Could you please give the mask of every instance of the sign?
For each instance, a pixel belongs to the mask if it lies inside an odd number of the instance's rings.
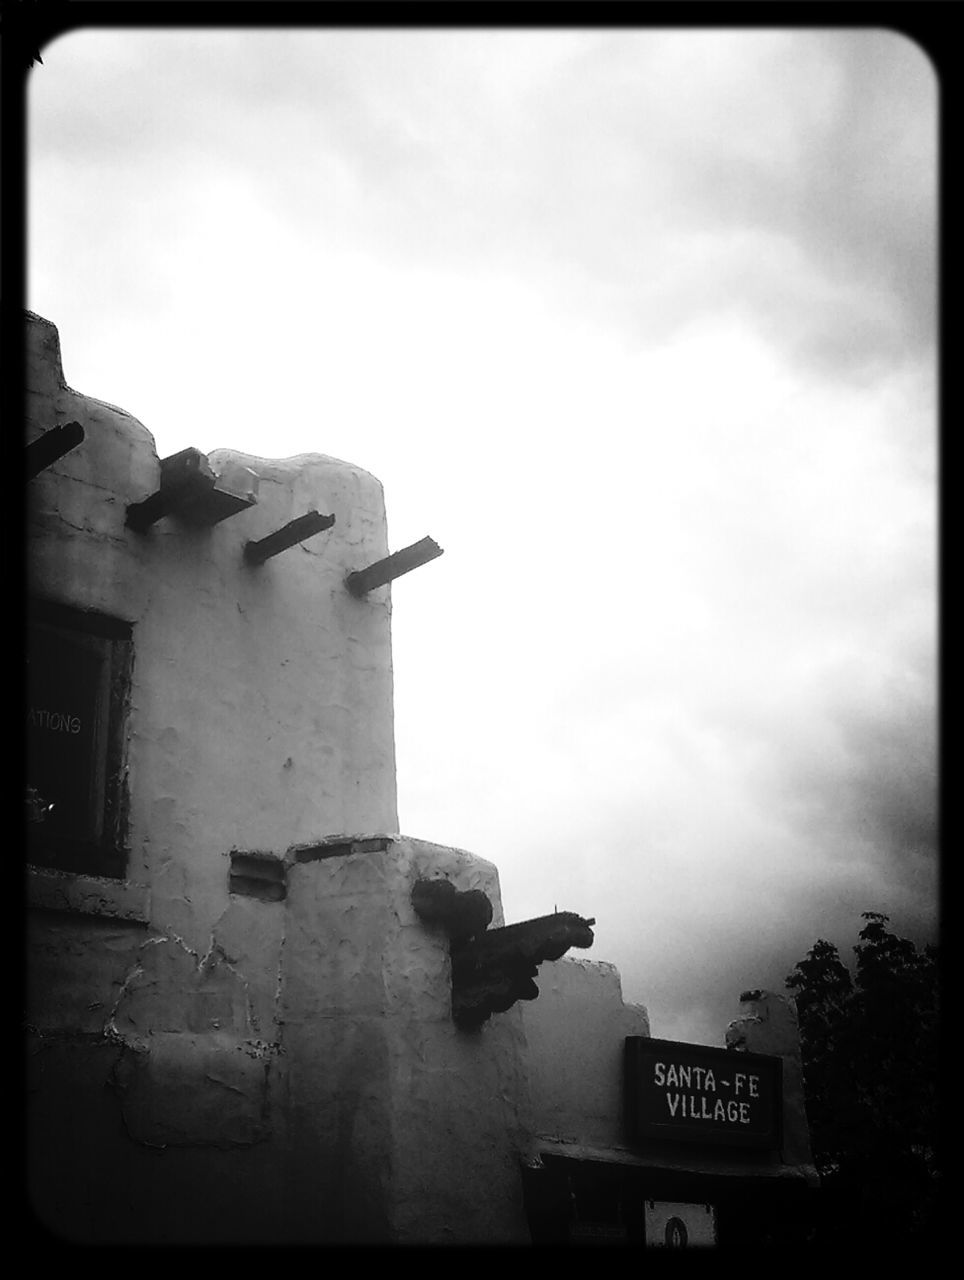
[[[642,1037],[625,1038],[625,1110],[630,1135],[633,1139],[699,1142],[718,1145],[773,1147],[779,1143],[782,1096],[782,1063],[781,1058]]]
[[[645,1238],[647,1246],[672,1248],[695,1247],[714,1247],[717,1238],[715,1209],[713,1205],[646,1200],[644,1208]]]

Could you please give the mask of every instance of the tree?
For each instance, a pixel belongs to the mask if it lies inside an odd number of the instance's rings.
[[[815,1162],[821,1174],[826,1208],[824,1235],[852,1229],[856,1222],[894,1242],[922,1239],[934,1224],[939,1177],[937,1153],[939,1056],[938,1049],[939,975],[937,947],[922,948],[888,931],[888,916],[866,911],[855,952],[855,971],[848,970],[834,945],[821,938],[785,980],[795,996],[800,1027],[807,1106]]]

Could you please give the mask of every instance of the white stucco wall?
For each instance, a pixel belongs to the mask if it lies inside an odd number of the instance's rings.
[[[348,463],[318,455],[271,461],[221,450],[208,455],[216,474],[233,462],[252,468],[261,480],[257,505],[208,529],[192,529],[166,517],[141,536],[125,527],[127,505],[148,498],[159,486],[159,462],[149,430],[127,413],[69,389],[63,379],[56,328],[32,316],[28,326],[28,442],[52,427],[75,419],[85,428],[85,441],[29,483],[27,544],[30,592],[47,600],[113,615],[133,624],[134,660],[128,742],[130,882],[150,885],[150,917],[203,953],[228,905],[227,855],[231,849],[283,851],[294,843],[345,832],[397,830],[390,637],[390,587],[379,588],[360,601],[344,590],[345,575],[388,554],[382,486],[374,477]],[[336,525],[254,569],[242,563],[244,542],[262,538],[312,508],[336,516]]]
[[[427,927],[413,911],[410,891],[419,878],[446,878],[460,890],[482,889],[494,904],[494,927],[503,923],[497,871],[491,863],[460,850],[402,837],[384,850],[297,864],[290,874],[285,952],[285,1048],[289,1063],[292,1138],[301,1147],[294,1165],[319,1169],[320,1186],[300,1193],[320,1196],[333,1239],[358,1240],[376,1220],[383,1238],[402,1243],[504,1243],[528,1241],[519,1170],[528,1140],[524,1042],[519,1008],[495,1016],[477,1032],[458,1031],[451,1017],[451,967],[448,937],[441,928]]]
[[[213,469],[247,465],[259,476],[258,504],[210,529],[192,529],[166,517],[141,536],[124,526],[127,507],[158,490],[159,462],[150,432],[130,415],[66,387],[54,325],[29,317],[28,442],[63,422],[80,421],[86,440],[29,482],[27,539],[30,591],[43,599],[124,619],[133,625],[134,660],[126,744],[130,807],[126,881],[30,868],[31,1064],[37,1068],[31,1106],[37,1210],[71,1238],[139,1242],[520,1242],[528,1240],[518,1170],[530,1132],[521,1009],[494,1016],[479,1032],[461,1032],[452,1023],[449,939],[416,917],[410,895],[416,879],[445,877],[461,889],[483,889],[494,904],[494,927],[504,923],[496,868],[466,852],[397,836],[389,586],[356,600],[344,588],[345,575],[388,554],[383,494],[378,480],[348,463],[314,454],[278,462],[218,450],[208,456]],[[284,869],[286,897],[272,902],[230,893],[230,851],[271,854]],[[334,527],[254,569],[243,564],[242,549],[311,509],[336,515]],[[296,850],[339,836],[387,836],[383,848],[299,860]]]
[[[624,1141],[622,1130],[623,1045],[626,1035],[650,1035],[648,1013],[642,1006],[623,1003],[619,971],[610,964],[569,957],[541,967],[536,981],[540,991],[538,1000],[522,1005],[535,1133],[542,1137],[603,1148],[621,1146]]]

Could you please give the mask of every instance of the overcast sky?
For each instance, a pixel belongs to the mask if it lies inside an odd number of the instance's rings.
[[[508,923],[564,908],[598,919],[592,957],[619,966],[625,997],[649,1006],[654,1036],[718,1044],[747,986],[775,986],[819,936],[850,954],[864,909],[886,911],[901,934],[928,941],[936,929],[936,79],[923,52],[902,36],[881,30],[186,30],[76,31],[47,46],[29,84],[28,306],[59,326],[67,383],[133,413],[154,435],[159,453],[227,447],[270,458],[317,451],[357,463],[384,481],[393,549],[431,534],[446,555],[394,584],[393,619],[400,828],[406,834],[468,849],[498,864]]]

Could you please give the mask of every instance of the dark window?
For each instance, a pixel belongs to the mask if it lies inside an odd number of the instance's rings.
[[[36,602],[30,608],[27,650],[27,827],[31,863],[99,875],[123,877],[126,863],[126,799],[124,745],[132,656],[131,624],[96,613]]]

